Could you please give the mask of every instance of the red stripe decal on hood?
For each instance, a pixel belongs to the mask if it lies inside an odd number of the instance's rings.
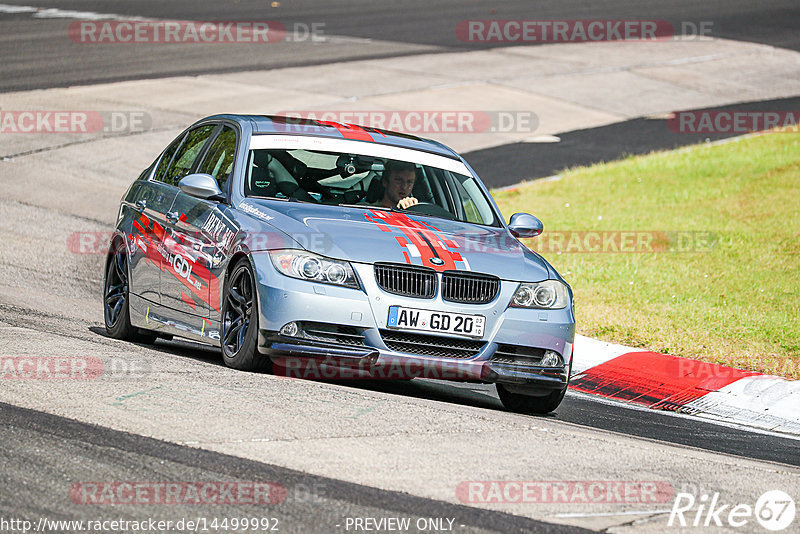
[[[428,226],[415,221],[403,213],[371,210],[369,214],[365,214],[366,219],[381,227],[386,226],[400,232],[405,239],[399,236],[395,236],[403,251],[406,262],[410,264],[415,263],[413,258],[419,258],[418,264],[440,271],[464,269],[469,268],[459,253],[450,250],[448,246],[456,245],[453,241],[448,240],[431,230]],[[456,262],[462,263],[460,267]],[[445,245],[446,240],[449,245]]]

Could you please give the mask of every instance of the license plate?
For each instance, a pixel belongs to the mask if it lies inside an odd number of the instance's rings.
[[[481,315],[470,315],[409,308],[397,306],[390,306],[387,324],[389,328],[407,329],[455,334],[473,337],[483,337],[485,322],[485,317]]]

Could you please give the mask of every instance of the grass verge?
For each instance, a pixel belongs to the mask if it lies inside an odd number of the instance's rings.
[[[533,213],[544,222],[545,233],[526,243],[543,254],[574,288],[579,333],[608,341],[796,379],[800,378],[800,134],[775,132],[718,145],[702,145],[569,170],[558,181],[536,181],[493,194],[505,216],[521,211]]]

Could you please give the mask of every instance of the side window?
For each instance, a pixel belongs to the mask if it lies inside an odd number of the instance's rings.
[[[457,180],[455,180],[456,187],[462,207],[466,221],[472,223],[483,223],[483,222],[473,200],[464,188],[462,183]]]
[[[169,166],[166,170],[161,181],[176,186],[181,179],[188,174],[193,164],[215,127],[215,125],[202,126],[190,131],[186,136],[182,144],[175,154]]]
[[[153,166],[152,163],[149,167],[142,171],[137,179],[138,180],[145,180],[149,174],[152,169]]]
[[[181,135],[165,150],[163,156],[159,162],[157,169],[153,177],[154,180],[160,181],[164,181],[164,175],[169,164],[173,156],[185,137]]]
[[[235,150],[236,152],[236,134],[232,127],[225,126],[216,138],[207,153],[197,172],[209,174],[214,177],[217,181],[221,190],[224,190],[227,181],[233,169]]]

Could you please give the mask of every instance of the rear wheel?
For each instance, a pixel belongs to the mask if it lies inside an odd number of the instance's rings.
[[[154,343],[156,335],[132,326],[130,322],[129,297],[129,275],[127,250],[123,242],[116,240],[111,248],[104,283],[104,312],[105,328],[108,335],[113,338],[142,343]]]
[[[499,397],[506,409],[513,412],[528,414],[546,414],[552,412],[559,406],[565,395],[566,388],[554,391],[543,396],[535,396],[512,392],[507,389],[503,384],[496,384]]]
[[[221,348],[225,364],[230,367],[242,370],[270,370],[272,361],[267,357],[260,354],[257,347],[258,333],[258,315],[255,280],[252,269],[248,258],[243,258],[236,263],[227,280],[223,298],[222,317]]]

